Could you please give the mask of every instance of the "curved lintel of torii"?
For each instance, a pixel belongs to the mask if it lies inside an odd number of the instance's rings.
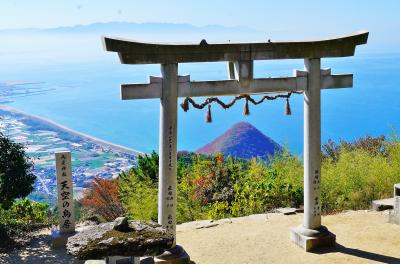
[[[279,59],[323,58],[328,57],[345,57],[354,55],[356,46],[367,43],[369,31],[359,31],[352,34],[338,37],[317,40],[301,41],[272,41],[249,43],[207,43],[205,39],[197,43],[186,44],[172,43],[148,43],[109,37],[102,37],[103,45],[106,51],[118,52],[122,64],[156,64],[177,63],[200,62],[229,61],[233,62],[238,61],[268,60]]]

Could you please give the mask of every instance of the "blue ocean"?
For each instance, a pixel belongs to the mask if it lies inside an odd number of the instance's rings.
[[[148,152],[158,149],[159,111],[159,100],[144,100],[124,101],[120,100],[120,83],[146,83],[149,75],[160,75],[160,65],[121,65],[116,54],[109,53],[95,58],[78,60],[60,59],[51,59],[40,61],[21,60],[21,63],[9,58],[0,63],[0,83],[15,82],[29,82],[34,84],[24,84],[27,89],[43,88],[43,92],[3,98],[4,104],[32,114],[47,118],[72,129],[105,140],[141,151]],[[351,140],[368,135],[392,135],[400,125],[400,76],[400,53],[379,53],[362,50],[353,57],[328,59],[322,60],[322,68],[332,68],[332,73],[354,73],[354,87],[347,89],[334,89],[322,91],[322,141],[343,139]],[[193,151],[212,140],[237,122],[248,121],[265,134],[286,147],[293,153],[301,154],[303,146],[303,95],[293,95],[291,99],[292,116],[285,116],[285,100],[269,101],[257,106],[250,105],[250,116],[242,116],[244,101],[227,110],[222,110],[216,105],[212,107],[213,123],[205,123],[205,110],[190,109],[186,114],[179,108],[178,149]],[[196,64],[179,64],[180,75],[190,74],[192,80],[218,80],[227,78],[226,63],[200,63]],[[304,69],[303,60],[282,60],[255,62],[255,77],[265,77],[292,76],[293,69]],[[51,58],[51,54],[47,54],[46,58]],[[231,97],[224,97],[227,102]],[[203,97],[196,100],[203,101]]]

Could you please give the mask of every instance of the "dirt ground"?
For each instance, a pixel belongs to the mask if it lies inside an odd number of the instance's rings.
[[[232,223],[227,223],[208,228],[196,229],[196,223],[187,223],[179,226],[177,236],[178,243],[184,246],[191,257],[197,264],[236,263],[297,263],[322,263],[326,264],[333,263],[400,263],[400,226],[388,223],[388,212],[381,212],[351,211],[335,215],[325,216],[322,221],[337,238],[337,247],[329,250],[323,250],[313,253],[306,253],[289,240],[289,228],[302,224],[303,214],[286,216],[279,214],[270,214],[256,215],[240,218],[232,219]]]
[[[178,244],[183,246],[196,264],[243,263],[324,263],[400,263],[400,226],[388,223],[388,212],[360,211],[350,211],[339,214],[322,217],[322,221],[337,237],[337,244],[336,248],[322,250],[312,253],[306,253],[289,240],[289,229],[302,223],[302,214],[285,216],[280,214],[264,214],[232,219],[223,219],[215,222],[205,221],[190,222],[178,226],[177,233]],[[34,264],[61,263],[83,263],[73,259],[62,250],[51,250],[49,246],[50,240],[47,230],[33,242],[30,247],[13,252],[8,255],[0,255],[0,263],[30,263]]]

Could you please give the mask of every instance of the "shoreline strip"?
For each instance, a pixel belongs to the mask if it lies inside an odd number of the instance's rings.
[[[111,148],[120,152],[126,152],[135,155],[143,155],[146,153],[136,150],[120,145],[100,139],[80,132],[71,129],[55,122],[51,120],[16,109],[12,107],[8,106],[1,105],[0,110],[13,114],[17,114],[26,116],[39,122],[43,122],[51,126],[55,127],[55,129],[62,130],[66,132],[87,140],[91,141],[100,145],[105,146]]]

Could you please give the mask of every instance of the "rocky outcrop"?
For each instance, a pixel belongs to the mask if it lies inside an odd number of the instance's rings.
[[[153,256],[161,254],[166,250],[172,247],[173,243],[173,235],[169,233],[159,225],[154,223],[148,223],[137,221],[128,220],[125,218],[121,217],[112,222],[105,223],[89,227],[68,239],[67,248],[68,253],[73,255],[79,259],[85,260],[90,259],[101,259],[110,256]]]

